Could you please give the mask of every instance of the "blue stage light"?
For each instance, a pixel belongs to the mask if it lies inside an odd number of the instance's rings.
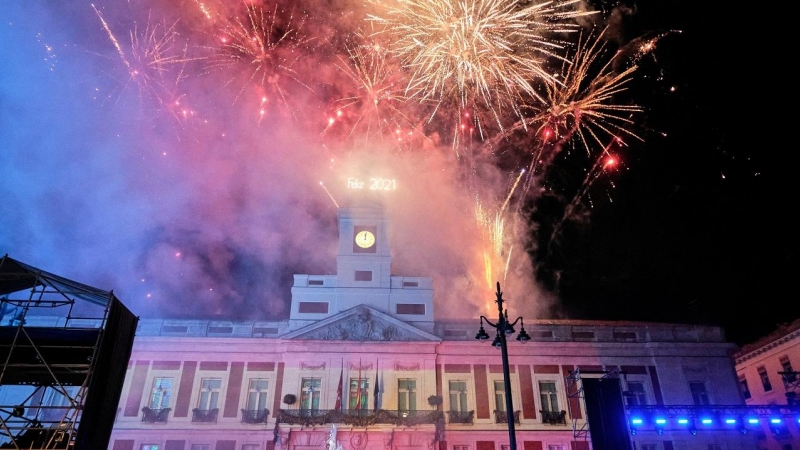
[[[725,421],[726,424],[731,425],[735,425],[737,422],[737,420],[733,418],[726,418]]]
[[[705,425],[709,425],[713,423],[713,420],[710,418],[702,418],[701,421],[701,423]]]
[[[678,424],[683,425],[687,425],[689,423],[689,419],[684,418],[680,418],[677,420]]]

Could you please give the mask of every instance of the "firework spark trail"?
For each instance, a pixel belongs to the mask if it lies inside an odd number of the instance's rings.
[[[107,33],[111,41],[115,47],[120,58],[124,64],[133,77],[133,69],[129,61],[128,61],[124,51],[123,51],[119,42],[111,30],[100,11],[96,8],[94,4],[91,4],[91,6],[94,10],[102,24],[104,29]]]
[[[304,20],[295,26],[293,12],[284,21],[280,21],[278,5],[270,12],[258,5],[246,4],[246,19],[243,21],[237,17],[228,21],[219,39],[220,45],[215,50],[215,55],[209,58],[208,70],[223,69],[234,70],[243,63],[251,68],[245,82],[233,100],[234,105],[248,87],[249,83],[256,82],[263,87],[270,87],[281,103],[287,108],[290,104],[281,85],[283,76],[288,77],[313,92],[309,85],[303,81],[293,68],[294,64],[302,57],[302,47],[312,40],[301,33]],[[262,96],[260,103],[263,107],[264,101]],[[236,78],[232,78],[227,83],[232,83]]]
[[[487,111],[502,130],[504,110],[510,110],[519,118],[523,117],[519,104],[533,99],[543,100],[531,81],[537,80],[547,84],[557,83],[544,65],[548,58],[561,59],[562,42],[551,37],[557,33],[576,31],[578,26],[565,20],[595,13],[572,9],[578,2],[574,0],[559,3],[545,2],[520,7],[519,3],[508,0],[409,0],[396,9],[391,9],[382,14],[369,14],[368,19],[381,27],[380,33],[387,33],[390,50],[410,73],[406,89],[410,97],[423,101],[433,101],[437,103],[455,103],[459,109],[478,107]],[[378,0],[370,0],[373,5],[380,6]]]
[[[572,215],[582,200],[587,194],[590,188],[599,177],[604,173],[618,165],[618,161],[609,151],[613,144],[623,144],[622,139],[614,139],[609,145],[605,147],[600,157],[595,162],[592,167],[588,172],[576,194],[571,201],[566,207],[562,216],[554,225],[549,241],[551,245],[556,238],[564,224]]]
[[[321,180],[319,183],[320,185],[327,194],[337,209],[338,207],[339,209],[339,205],[334,198],[330,192],[327,188],[323,183]]]
[[[506,219],[504,215],[507,207],[525,171],[521,170],[510,189],[502,206],[495,212],[493,216],[486,211],[480,199],[476,196],[475,203],[475,218],[478,226],[488,243],[489,250],[485,249],[483,253],[484,263],[484,270],[488,286],[491,287],[494,274],[493,269],[494,265],[493,262],[502,258],[504,253],[507,253],[506,261],[503,272],[503,279],[505,279],[510,261],[512,245],[509,247],[507,252],[505,246],[506,242],[505,229]]]

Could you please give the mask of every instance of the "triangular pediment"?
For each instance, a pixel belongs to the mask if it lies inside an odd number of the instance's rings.
[[[360,305],[310,325],[283,335],[283,339],[341,340],[366,341],[441,341],[439,337],[419,329],[407,323],[365,305]]]

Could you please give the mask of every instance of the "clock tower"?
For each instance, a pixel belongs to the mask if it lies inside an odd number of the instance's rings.
[[[340,287],[390,287],[390,281],[391,259],[386,222],[381,208],[352,207],[338,209],[339,241],[337,257],[337,275]]]
[[[318,324],[326,324],[354,311],[366,308],[431,333],[433,325],[433,292],[432,279],[428,277],[392,275],[390,247],[388,236],[388,222],[381,207],[342,207],[338,211],[338,249],[336,259],[336,273],[332,275],[294,274],[289,326],[292,331]]]

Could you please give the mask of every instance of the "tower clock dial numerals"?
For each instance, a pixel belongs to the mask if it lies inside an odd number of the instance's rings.
[[[375,235],[369,231],[364,230],[357,233],[355,237],[355,242],[359,247],[364,248],[368,248],[372,247],[375,243]]]

